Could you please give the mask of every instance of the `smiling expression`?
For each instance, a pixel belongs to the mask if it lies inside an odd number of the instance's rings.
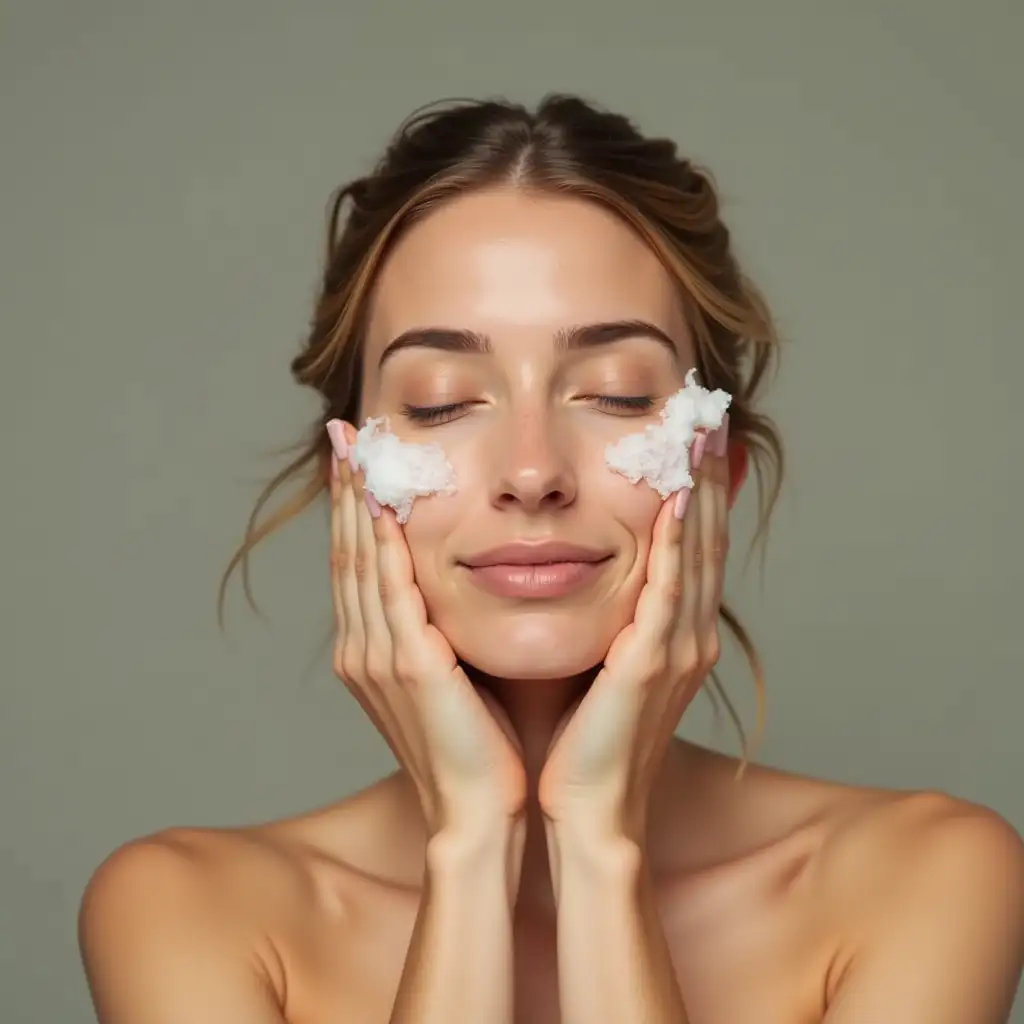
[[[572,676],[600,663],[615,635],[630,621],[645,574],[652,527],[662,501],[656,493],[608,470],[603,456],[607,445],[652,423],[696,360],[674,282],[652,250],[624,221],[602,207],[580,199],[497,190],[466,195],[438,208],[402,235],[381,270],[372,295],[367,324],[361,416],[389,416],[393,432],[405,441],[440,444],[456,472],[459,490],[453,495],[418,500],[405,530],[428,613],[460,657],[493,676],[528,679]],[[575,544],[601,562],[580,568],[504,572],[468,567],[481,553],[512,542]]]

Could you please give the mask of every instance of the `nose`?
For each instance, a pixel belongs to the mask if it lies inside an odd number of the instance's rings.
[[[570,453],[566,449],[566,443],[543,414],[517,417],[500,443],[502,451],[495,453],[495,468],[492,501],[497,507],[510,510],[516,508],[532,513],[558,510],[572,504],[576,496],[576,477]]]

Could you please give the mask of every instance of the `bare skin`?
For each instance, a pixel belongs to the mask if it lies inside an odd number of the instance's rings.
[[[967,866],[976,877],[969,892],[945,894],[951,908],[964,898],[985,902],[985,887],[994,888],[997,901],[1022,893],[1007,886],[1006,869],[1022,862],[1011,828],[990,812],[940,794],[888,792],[847,787],[752,766],[738,783],[734,759],[679,741],[676,751],[680,777],[664,810],[676,818],[677,842],[657,871],[659,908],[692,1023],[727,1024],[744,1019],[764,1024],[819,1024],[836,996],[861,931],[880,914],[927,853],[933,835],[967,824],[980,836],[978,862]],[[102,922],[85,926],[85,947],[98,1007],[132,987],[132,975],[105,968],[106,946],[119,928],[125,943],[144,919],[182,922],[190,931],[215,916],[219,927],[203,956],[209,976],[248,995],[219,1019],[265,1024],[333,1024],[338,1021],[388,1022],[421,896],[424,839],[410,825],[410,793],[398,773],[341,802],[293,819],[241,830],[172,830],[122,848],[99,870],[89,896],[102,908]],[[514,991],[517,1024],[559,1022],[553,912],[520,906],[516,913]],[[974,956],[1000,960],[1005,974],[1020,949],[1005,949],[994,931]],[[167,948],[159,989],[174,984],[174,950]],[[995,1022],[1006,1018],[999,1009],[963,1021]],[[171,1022],[190,1020],[187,995]],[[171,926],[155,941],[174,945],[175,929]],[[993,1006],[1012,997],[1012,989],[994,995]],[[137,1019],[113,1014],[111,1024]],[[937,924],[955,929],[955,919]]]
[[[101,865],[87,890],[81,916],[82,953],[102,1024],[320,1024],[457,1020],[467,998],[488,1023],[639,1019],[677,1024],[999,1024],[1005,1020],[1024,956],[1024,845],[1011,827],[991,811],[943,796],[858,789],[754,766],[737,782],[735,760],[675,739],[628,800],[625,783],[601,790],[592,767],[613,761],[608,749],[584,756],[614,725],[595,693],[663,698],[680,681],[670,674],[628,675],[659,648],[622,644],[661,614],[680,650],[718,640],[676,630],[699,581],[709,588],[702,629],[714,621],[722,566],[687,561],[694,536],[724,553],[729,509],[746,475],[745,454],[739,446],[707,456],[685,520],[675,526],[658,494],[606,471],[602,448],[657,414],[614,414],[592,400],[599,393],[670,395],[695,359],[672,280],[645,244],[612,215],[580,201],[498,192],[459,198],[423,220],[394,247],[377,283],[367,330],[361,415],[390,415],[402,437],[442,442],[461,482],[455,496],[418,502],[401,537],[405,575],[396,572],[394,522],[369,517],[357,476],[341,465],[332,483],[332,575],[339,625],[338,672],[369,710],[403,765],[396,774],[345,800],[301,817],[250,828],[170,831],[128,844]],[[609,552],[592,590],[537,606],[483,596],[458,558],[504,542],[545,535]],[[651,323],[672,345],[638,335],[568,353],[555,342],[573,325],[625,321]],[[440,325],[488,338],[488,352],[409,349],[381,361],[392,338]],[[648,732],[619,730],[617,771],[633,786],[642,772],[626,772],[655,742],[659,715],[644,713]],[[403,416],[403,408],[461,404],[452,422],[430,427]],[[635,898],[634,879],[608,850],[642,854],[644,899]],[[372,566],[389,598],[386,615],[367,616]],[[658,705],[684,713],[702,678],[685,672],[677,699]],[[433,632],[407,613],[412,578]],[[603,661],[605,667],[578,708],[581,674]],[[406,685],[384,677],[404,657]],[[452,653],[479,672],[470,687]],[[511,970],[510,1000],[493,998]],[[705,671],[718,655],[705,652],[693,663]],[[384,639],[406,653],[380,657]],[[658,610],[658,593],[682,603]],[[443,714],[427,704],[443,692]]]

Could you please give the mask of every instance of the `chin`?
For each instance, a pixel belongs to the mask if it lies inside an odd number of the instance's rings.
[[[437,626],[447,638],[459,658],[492,677],[508,679],[562,679],[580,675],[600,664],[622,626],[604,616],[594,616],[591,611],[577,608],[570,612],[546,611],[513,612],[484,617],[478,614],[461,618],[462,628],[454,625],[447,630],[440,621]]]

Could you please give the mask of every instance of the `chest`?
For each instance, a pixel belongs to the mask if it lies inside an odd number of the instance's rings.
[[[828,964],[827,943],[812,925],[798,895],[764,894],[757,900],[741,885],[709,887],[684,897],[667,896],[660,903],[663,929],[692,1024],[727,1024],[755,1020],[760,1024],[820,1024],[823,1012],[824,979]],[[293,959],[289,975],[289,1024],[333,1024],[340,1019],[387,1023],[400,981],[417,911],[415,901],[402,905],[382,905],[361,918],[360,928],[338,925],[334,935],[328,927],[302,956]],[[560,1024],[558,991],[558,943],[554,927],[519,921],[515,926],[513,963],[515,1024]],[[593,941],[610,941],[597,935]]]

